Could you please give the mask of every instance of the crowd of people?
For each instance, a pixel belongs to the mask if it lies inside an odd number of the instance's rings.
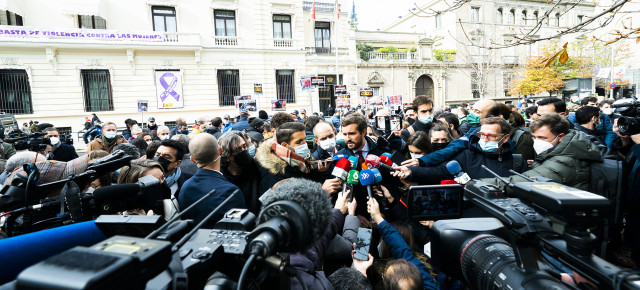
[[[71,163],[81,159],[88,164],[119,149],[134,157],[130,165],[94,180],[85,192],[114,184],[132,183],[145,176],[154,175],[171,191],[163,213],[167,220],[215,188],[216,193],[183,216],[198,223],[236,190],[242,191],[217,215],[208,221],[208,226],[214,225],[229,208],[245,208],[258,215],[261,208],[261,197],[274,188],[291,183],[304,195],[305,186],[320,186],[335,204],[331,227],[315,245],[291,260],[291,264],[300,272],[309,289],[458,289],[464,287],[460,281],[453,281],[430,264],[422,248],[428,242],[433,221],[414,221],[407,214],[406,195],[411,185],[434,185],[454,178],[445,165],[454,159],[470,177],[503,186],[502,182],[481,168],[482,164],[513,183],[526,180],[511,173],[512,169],[528,177],[543,177],[567,186],[587,190],[592,181],[590,166],[605,159],[615,159],[624,163],[625,187],[622,204],[638,204],[640,184],[640,161],[634,157],[640,153],[640,135],[624,136],[619,133],[617,122],[621,116],[612,109],[612,101],[587,96],[576,105],[551,97],[534,102],[525,98],[517,107],[485,99],[453,108],[437,108],[429,97],[417,96],[411,106],[395,112],[389,109],[370,110],[358,108],[336,112],[330,116],[299,110],[292,113],[278,112],[270,116],[263,110],[256,117],[243,110],[238,116],[200,117],[190,126],[185,118],[178,118],[173,128],[158,124],[152,116],[145,127],[132,119],[127,119],[120,133],[116,123],[87,118],[83,139],[87,146],[85,154],[79,157],[72,146],[60,143],[58,130],[53,126],[43,129],[51,144],[45,152],[19,151],[8,157],[0,180],[6,187],[25,163],[52,160]],[[353,157],[358,159],[355,170],[365,169],[365,161],[371,155],[382,156],[386,153],[402,155],[404,161],[394,163],[391,170],[380,168],[382,180],[373,187],[373,196],[369,199],[366,186],[355,184],[343,191],[345,180],[332,174],[338,159]],[[611,261],[630,268],[640,266],[640,213],[624,207],[624,240],[621,234],[613,245],[617,253],[630,250],[631,261]],[[368,261],[354,259],[352,255],[359,227],[374,229]],[[376,123],[377,117],[402,115],[401,130],[384,130]],[[147,209],[129,209],[129,213],[154,214]],[[490,216],[477,210],[464,216]],[[292,288],[302,289],[294,278]],[[3,154],[11,150],[2,143]]]

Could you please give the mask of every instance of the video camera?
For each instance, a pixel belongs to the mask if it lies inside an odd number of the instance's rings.
[[[618,120],[618,126],[620,134],[629,136],[634,135],[640,133],[640,102],[634,98],[626,98],[615,101],[612,105],[613,108],[616,108],[616,112],[617,112],[624,116]]]
[[[434,225],[431,247],[438,250],[432,252],[432,264],[448,275],[458,279],[464,279],[472,289],[570,289],[575,287],[560,281],[560,276],[557,272],[540,270],[537,253],[542,253],[548,264],[552,258],[576,272],[600,289],[640,289],[640,275],[619,268],[592,254],[596,244],[596,236],[589,230],[604,220],[610,208],[610,201],[601,196],[553,182],[537,182],[533,180],[512,184],[498,177],[511,188],[515,198],[507,198],[505,192],[494,185],[473,179],[465,186],[465,197],[495,218],[473,218],[437,221]],[[551,219],[555,226],[564,226],[561,235],[552,228]]]
[[[28,135],[21,132],[19,133],[15,131],[9,134],[9,138],[5,139],[6,142],[13,144],[16,150],[27,150],[37,152],[42,152],[46,150],[47,146],[51,146],[50,140],[47,138],[42,138],[48,134],[41,132],[32,133]]]
[[[263,289],[286,289],[291,276],[295,276],[304,285],[298,273],[289,263],[288,255],[277,253],[283,249],[295,249],[305,234],[305,230],[310,224],[302,218],[305,213],[301,206],[292,201],[276,201],[261,211],[258,220],[254,214],[245,209],[231,209],[210,229],[202,229],[203,225],[240,192],[236,190],[194,228],[190,220],[177,220],[183,215],[213,194],[214,189],[144,238],[124,236],[114,236],[90,247],[77,247],[42,261],[21,272],[15,282],[15,289],[115,289],[119,288],[142,289],[246,289],[249,278]]]

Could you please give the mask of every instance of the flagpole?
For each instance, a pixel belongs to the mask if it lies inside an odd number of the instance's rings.
[[[339,12],[340,14],[339,7],[339,0],[336,0],[335,7],[336,15],[336,22],[335,20],[336,26],[336,34],[335,32],[336,38],[336,50],[335,55],[336,75],[336,84],[340,84],[339,74],[338,67],[338,42],[339,44],[338,37],[338,33],[339,27],[338,23],[339,19]],[[335,88],[334,90],[334,96],[335,94]]]

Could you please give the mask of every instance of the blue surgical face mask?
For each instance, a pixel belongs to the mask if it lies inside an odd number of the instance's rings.
[[[116,132],[114,131],[105,131],[104,134],[107,139],[112,139],[116,137]]]
[[[251,157],[255,156],[256,151],[256,147],[255,145],[251,145],[247,150],[250,156],[253,156]]]
[[[309,153],[309,149],[306,143],[295,147],[294,148],[295,153],[306,159],[307,158],[308,158]]]
[[[419,121],[424,124],[426,124],[432,122],[433,118],[434,115],[432,114],[427,116],[421,115],[419,117]]]
[[[181,130],[179,133],[181,134],[188,135],[189,131],[187,130]]]
[[[500,146],[500,142],[504,137],[497,141],[487,141],[481,140],[478,142],[481,148],[484,152],[487,152],[492,153],[497,151],[498,150]]]

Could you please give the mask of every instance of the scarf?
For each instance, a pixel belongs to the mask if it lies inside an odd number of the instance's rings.
[[[274,140],[271,148],[273,152],[290,166],[296,168],[298,168],[301,172],[305,173],[309,173],[309,168],[310,164],[309,161],[294,152],[283,146],[279,144]]]
[[[103,134],[101,138],[105,145],[107,145],[107,148],[110,148],[117,140],[117,136],[110,141],[106,138],[104,134]]]
[[[176,183],[181,175],[181,170],[179,166],[174,173],[174,174],[171,175],[166,177],[165,180],[166,185],[170,187],[175,183]]]

